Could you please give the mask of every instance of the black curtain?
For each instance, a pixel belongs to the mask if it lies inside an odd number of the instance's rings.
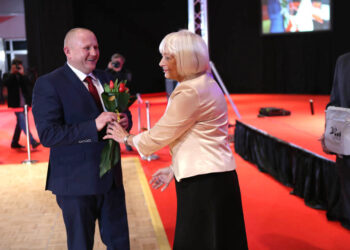
[[[26,29],[28,56],[28,62],[29,66],[37,70],[39,76],[49,72],[61,65],[65,62],[65,56],[63,52],[63,41],[65,34],[73,25],[73,16],[72,1],[66,0],[55,1],[51,0],[24,0]]]
[[[101,69],[106,68],[112,54],[117,53],[123,54],[126,59],[125,67],[132,71],[133,76],[132,87],[135,92],[145,93],[165,91],[165,81],[161,68],[158,66],[161,56],[158,50],[159,43],[166,34],[187,27],[187,0],[181,0],[174,1],[170,0],[135,1],[107,0],[87,0],[83,1],[73,0],[24,0],[25,6],[29,66],[37,68],[39,75],[45,74],[62,65],[66,61],[63,51],[63,40],[67,31],[74,27],[84,27],[92,30],[96,35],[100,48],[100,57],[97,67]]]
[[[336,57],[350,50],[350,39],[348,28],[349,21],[347,12],[350,8],[350,1],[333,1],[333,30],[325,32],[262,36],[260,29],[260,0],[248,1],[222,1],[208,0],[209,38],[210,55],[230,93],[293,93],[330,94]],[[88,0],[84,1],[72,0],[24,0],[25,6],[29,65],[38,69],[40,75],[46,73],[63,64],[65,59],[62,49],[64,35],[70,28],[79,26],[88,28],[94,31],[99,41],[101,52],[98,68],[104,69],[113,53],[118,52],[126,56],[126,65],[133,73],[135,91],[143,93],[165,91],[164,77],[158,65],[160,58],[158,47],[161,40],[167,33],[187,27],[187,0],[154,0],[150,1]]]
[[[261,25],[260,0],[250,1],[220,1],[208,0],[209,32],[209,41],[211,58],[223,79],[230,93],[293,93],[330,94],[336,58],[341,54],[350,51],[350,44],[348,11],[350,7],[350,1],[333,1],[333,30],[315,33],[305,33],[282,35],[261,35]]]

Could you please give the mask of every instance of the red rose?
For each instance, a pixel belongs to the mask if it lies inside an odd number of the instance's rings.
[[[111,79],[109,85],[111,90],[114,88],[114,84],[112,80]]]

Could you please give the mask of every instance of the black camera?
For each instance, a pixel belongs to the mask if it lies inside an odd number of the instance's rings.
[[[18,70],[22,69],[21,68],[19,64],[16,64],[16,69]]]
[[[111,64],[116,68],[119,68],[120,67],[120,63],[121,62],[117,61]]]

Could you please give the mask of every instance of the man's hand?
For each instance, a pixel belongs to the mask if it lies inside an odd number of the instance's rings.
[[[157,189],[163,185],[164,185],[161,189],[161,191],[163,191],[167,188],[171,181],[174,177],[174,175],[173,171],[171,167],[167,167],[165,168],[159,169],[159,170],[155,172],[152,176],[152,178],[149,183],[152,184],[152,188]]]
[[[129,126],[129,120],[126,114],[124,113],[120,113],[119,116],[120,114],[120,119],[119,124],[126,130]]]
[[[108,64],[107,68],[109,69],[113,69],[112,61],[111,60]]]
[[[111,112],[104,112],[100,114],[95,120],[97,130],[100,131],[109,123],[115,121],[117,121],[118,117],[119,116],[115,113]]]
[[[325,144],[325,138],[323,133],[322,135],[319,139],[319,142],[320,140],[322,147],[322,151],[323,149],[324,153],[328,154],[332,154],[332,152],[330,152],[327,148]]]

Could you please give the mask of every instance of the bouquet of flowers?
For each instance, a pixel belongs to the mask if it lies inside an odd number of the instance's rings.
[[[125,86],[127,81],[120,81],[119,84],[117,78],[114,83],[111,79],[110,84],[104,83],[104,91],[102,94],[102,99],[106,110],[110,112],[114,112],[118,114],[125,111],[133,102],[132,99],[135,100],[135,98],[130,99],[129,89]],[[100,178],[107,172],[111,169],[111,167],[118,163],[120,156],[120,148],[118,143],[111,139],[109,139],[103,150],[101,154],[100,173]]]

